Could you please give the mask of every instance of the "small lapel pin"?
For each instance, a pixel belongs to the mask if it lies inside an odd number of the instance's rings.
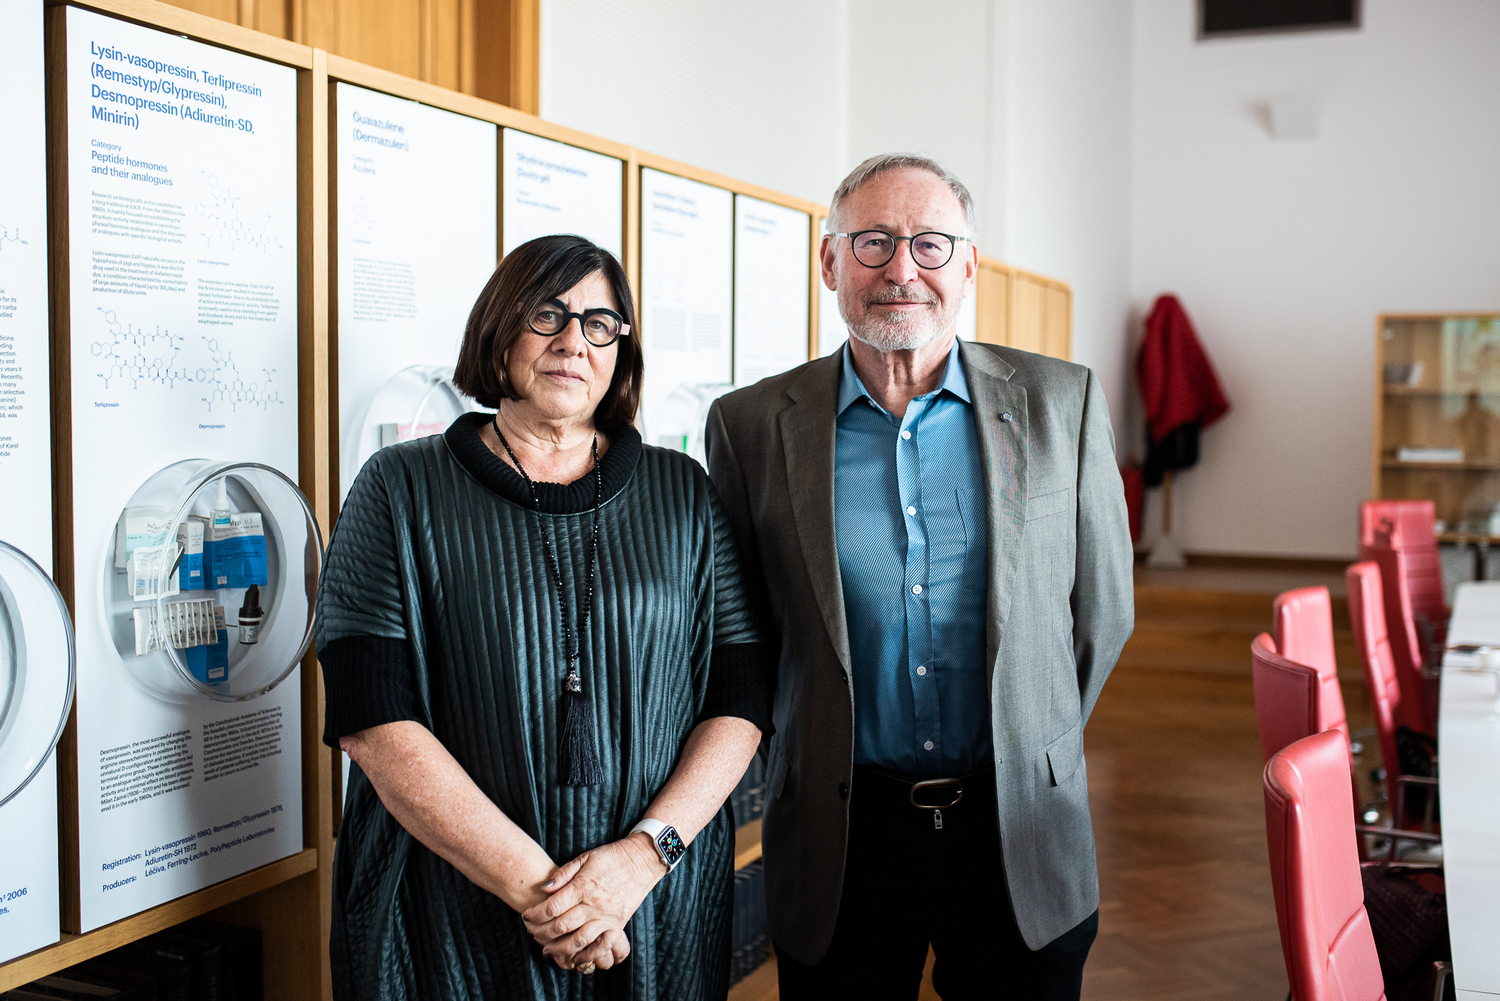
[[[1010,423],[1013,419],[1011,413],[1007,411],[1008,412],[1002,412],[1000,415],[1002,422]]]

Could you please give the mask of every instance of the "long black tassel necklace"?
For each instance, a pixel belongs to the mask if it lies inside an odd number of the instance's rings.
[[[499,427],[496,414],[491,421],[501,444],[528,486],[541,524],[544,551],[549,561],[557,591],[563,634],[563,645],[569,665],[563,692],[564,709],[560,742],[560,769],[566,785],[575,787],[599,784],[605,778],[599,757],[593,715],[584,693],[578,665],[581,639],[586,633],[594,597],[594,589],[598,560],[598,539],[602,493],[602,474],[600,469],[597,432],[593,438],[592,451],[595,492],[590,549],[587,556],[586,597],[581,607],[577,632],[571,630],[559,559],[551,538],[549,522],[542,509],[537,485],[525,471]]]

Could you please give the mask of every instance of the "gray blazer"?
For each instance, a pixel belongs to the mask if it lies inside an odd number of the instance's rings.
[[[973,400],[988,482],[989,568],[987,653],[1002,855],[1014,913],[1028,947],[1040,948],[1088,917],[1099,906],[1098,879],[1083,752],[1083,729],[1133,624],[1132,548],[1107,405],[1097,379],[1088,368],[1018,350],[964,341],[960,348]],[[803,964],[819,962],[830,944],[841,898],[854,744],[850,654],[834,525],[835,430],[841,359],[836,353],[727,395],[712,405],[707,422],[707,464],[737,537],[749,582],[760,584],[758,599],[778,632],[779,656],[763,833],[770,931],[776,943]]]

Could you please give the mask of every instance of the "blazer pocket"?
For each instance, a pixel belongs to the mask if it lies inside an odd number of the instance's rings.
[[[1063,784],[1076,770],[1083,758],[1083,746],[1080,721],[1067,732],[1050,743],[1046,750],[1051,776],[1051,784],[1055,786]]]
[[[1031,495],[1027,498],[1026,518],[1027,523],[1074,510],[1073,495],[1073,488],[1069,486],[1040,494]]]

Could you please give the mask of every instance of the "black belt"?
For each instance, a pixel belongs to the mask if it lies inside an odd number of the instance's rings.
[[[909,803],[916,809],[929,811],[933,814],[934,828],[943,828],[942,810],[956,807],[964,798],[966,783],[991,795],[994,790],[994,766],[990,765],[959,776],[949,777],[930,777],[908,776],[875,766],[865,766],[860,769],[890,784],[904,788]]]

